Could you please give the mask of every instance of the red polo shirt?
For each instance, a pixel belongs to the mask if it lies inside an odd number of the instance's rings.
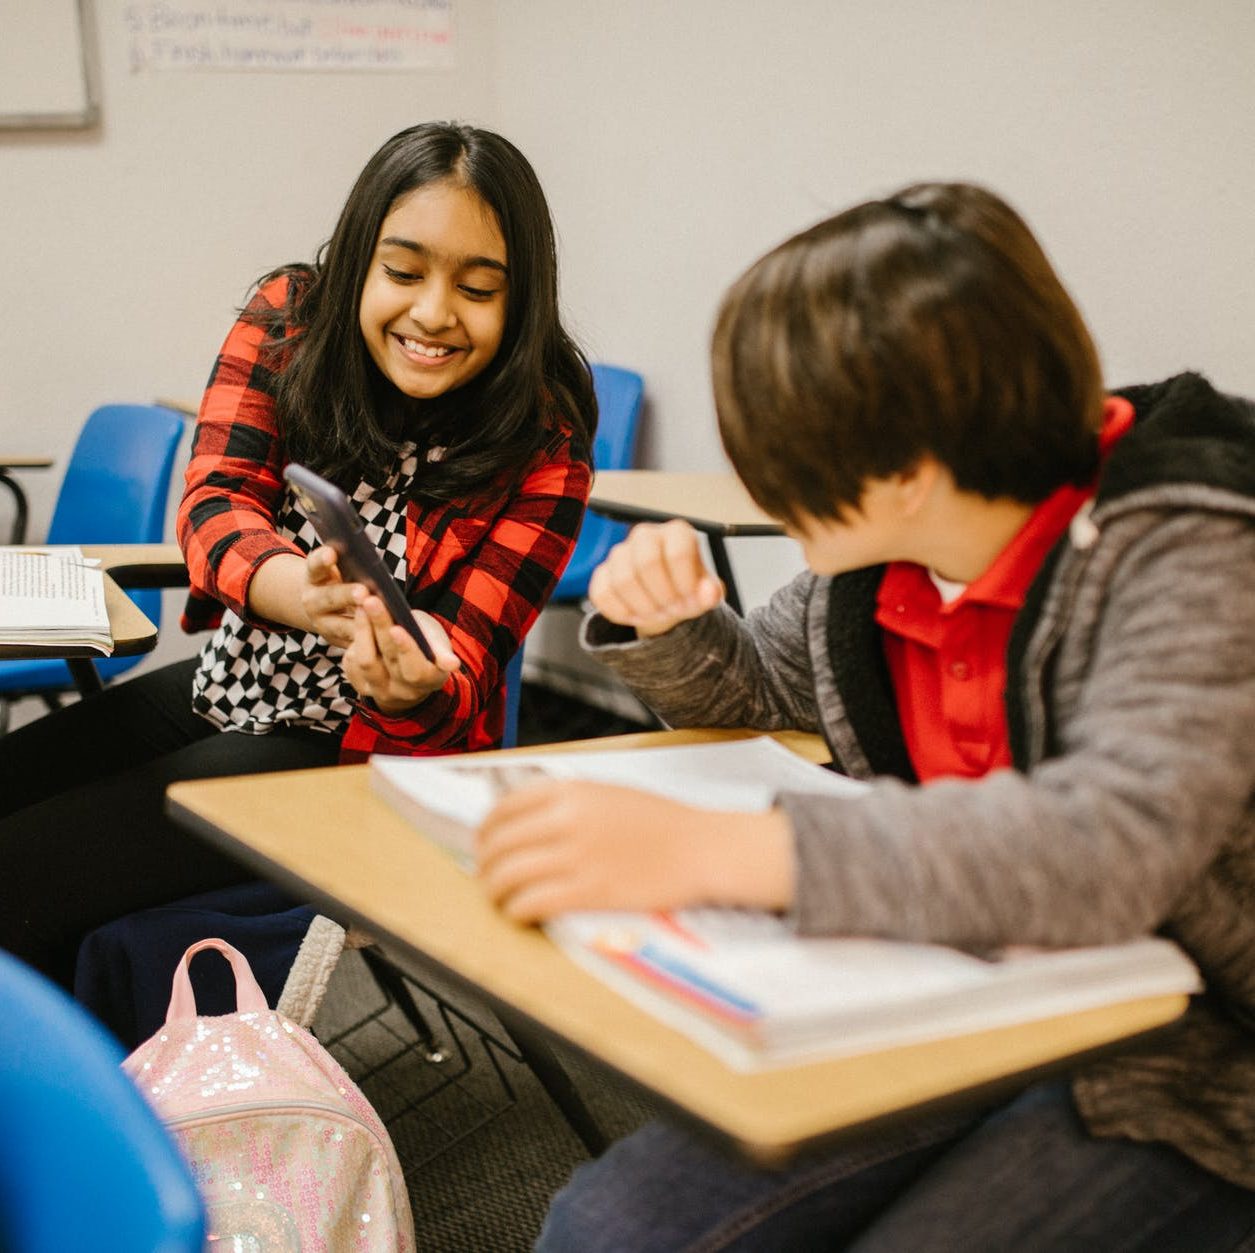
[[[1012,764],[1004,702],[1007,648],[1012,627],[1032,580],[1078,510],[1092,496],[1094,488],[1064,485],[1035,508],[1026,523],[983,574],[946,603],[926,567],[900,561],[888,565],[878,593],[876,621],[883,629],[884,646],[908,753],[921,782],[941,776],[977,777]],[[1133,423],[1133,407],[1126,399],[1111,397],[1106,403],[1100,438],[1100,456],[1104,456]]]

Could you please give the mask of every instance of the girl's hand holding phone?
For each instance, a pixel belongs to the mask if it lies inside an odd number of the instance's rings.
[[[333,646],[348,649],[353,641],[360,585],[344,582],[338,566],[335,550],[325,545],[311,551],[305,559],[305,582],[301,592],[301,603],[314,631]]]
[[[415,610],[414,616],[432,648],[435,660],[429,661],[406,630],[394,623],[380,597],[369,594],[361,585],[352,585],[361,598],[356,607],[353,635],[342,662],[346,676],[360,696],[371,699],[384,714],[398,714],[413,707],[444,685],[450,674],[462,665],[439,622],[428,614]]]
[[[634,527],[623,542],[615,546],[590,578],[589,597],[595,609],[611,622],[635,628],[640,636],[661,635],[681,622],[705,614],[724,598],[723,583],[708,572],[703,562],[699,535],[689,523],[677,519],[661,524],[643,523]]]

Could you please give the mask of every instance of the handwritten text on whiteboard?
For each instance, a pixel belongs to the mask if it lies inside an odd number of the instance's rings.
[[[367,71],[451,67],[454,61],[453,0],[148,0],[124,5],[132,69],[216,69],[276,71]]]

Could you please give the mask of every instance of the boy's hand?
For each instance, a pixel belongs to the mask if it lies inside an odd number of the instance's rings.
[[[304,582],[300,592],[301,605],[315,632],[333,646],[347,649],[353,641],[355,616],[359,594],[365,590],[358,584],[346,583],[341,576],[335,550],[329,546],[320,546],[309,553],[305,559]]]
[[[360,695],[371,699],[384,714],[398,714],[413,707],[444,685],[449,674],[462,666],[440,623],[429,615],[415,610],[414,616],[435,653],[436,663],[429,662],[416,643],[404,629],[393,622],[382,600],[356,585],[362,595],[357,606],[352,637],[342,662],[346,677]]]
[[[590,578],[589,597],[594,607],[609,621],[636,629],[640,636],[662,635],[680,622],[705,614],[723,599],[724,585],[707,570],[702,560],[700,539],[693,526],[677,518],[662,524],[641,523],[633,528],[623,542],[615,546]]]
[[[476,837],[478,873],[490,898],[508,916],[520,922],[538,922],[568,910],[654,910],[713,903],[784,910],[793,899],[794,860],[791,827],[783,812],[733,813],[700,809],[636,789],[592,782],[556,780],[512,791],[493,808]]]

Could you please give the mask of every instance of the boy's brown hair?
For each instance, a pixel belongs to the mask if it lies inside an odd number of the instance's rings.
[[[1007,204],[983,188],[959,183],[915,184],[885,199],[860,204],[791,238],[755,263],[731,288],[722,302],[712,342],[713,387],[724,447],[753,497],[769,514],[795,523],[800,509],[820,519],[841,519],[859,505],[866,480],[907,469],[928,453],[948,468],[960,490],[1036,504],[1064,482],[1084,484],[1094,477],[1104,392],[1097,353],[1083,320],[1027,225]]]

